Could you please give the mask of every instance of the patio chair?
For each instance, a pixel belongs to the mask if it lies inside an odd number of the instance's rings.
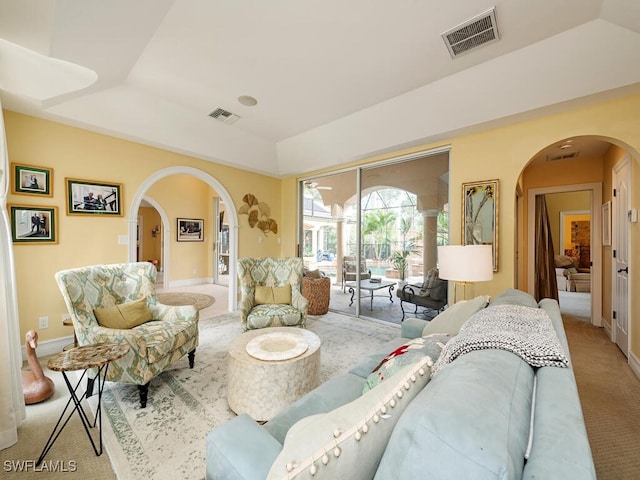
[[[418,307],[424,307],[423,313],[433,313],[433,316],[442,311],[447,304],[448,296],[448,281],[440,279],[437,268],[432,268],[428,273],[423,283],[415,284],[407,284],[401,289],[397,289],[397,295],[400,299],[400,304],[402,312],[402,322],[405,318],[405,314],[404,303],[409,303],[414,305],[414,315],[418,315]]]
[[[346,282],[355,282],[357,278],[358,263],[355,256],[344,256],[342,266],[342,289],[346,294]],[[361,257],[360,264],[360,280],[371,279],[371,271],[367,269],[365,257]]]

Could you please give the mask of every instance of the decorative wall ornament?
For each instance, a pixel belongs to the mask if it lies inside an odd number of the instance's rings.
[[[462,245],[493,245],[493,270],[498,272],[498,179],[477,182],[463,183],[463,223],[462,227],[463,233]]]
[[[237,213],[248,215],[248,221],[251,228],[259,228],[266,236],[269,231],[277,235],[278,229],[277,223],[274,219],[270,218],[270,207],[264,202],[259,202],[257,198],[252,194],[248,193],[242,199],[244,203],[239,209]]]

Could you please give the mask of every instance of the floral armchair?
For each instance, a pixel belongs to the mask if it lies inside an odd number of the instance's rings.
[[[60,271],[54,275],[72,319],[79,346],[115,342],[126,342],[131,348],[124,357],[109,363],[106,380],[138,385],[142,409],[146,406],[150,380],[165,370],[188,353],[189,365],[193,369],[195,352],[198,342],[198,311],[192,306],[168,306],[158,302],[155,290],[156,267],[148,262],[90,266]],[[125,328],[109,328],[100,324],[96,316],[130,304],[140,303],[148,318],[135,320],[128,325],[118,325]],[[89,379],[86,395],[91,395],[93,388],[93,379]],[[126,328],[149,318],[149,321]]]
[[[301,292],[301,285],[303,274],[303,263],[301,258],[294,257],[288,258],[242,258],[238,260],[238,275],[241,293],[241,297],[239,306],[243,331],[268,327],[291,326],[299,326],[304,328],[308,310],[308,302]]]

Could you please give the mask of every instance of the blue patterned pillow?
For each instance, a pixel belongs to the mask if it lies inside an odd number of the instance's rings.
[[[399,347],[385,356],[383,360],[373,369],[371,374],[368,376],[363,388],[363,394],[375,387],[395,374],[405,366],[416,362],[426,356],[430,357],[431,362],[427,362],[429,366],[433,365],[439,357],[445,345],[451,338],[449,334],[435,333],[425,336],[413,339]]]

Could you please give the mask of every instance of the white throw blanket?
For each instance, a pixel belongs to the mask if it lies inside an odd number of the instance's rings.
[[[527,307],[519,305],[498,305],[484,309],[472,315],[469,319],[461,328],[457,336],[453,337],[445,346],[442,353],[432,369],[432,376],[436,374],[440,368],[454,360],[459,356],[474,350],[491,349],[500,349],[512,352],[534,367],[550,366],[563,367],[568,367],[568,360],[555,332],[552,322],[545,310],[538,308]]]

